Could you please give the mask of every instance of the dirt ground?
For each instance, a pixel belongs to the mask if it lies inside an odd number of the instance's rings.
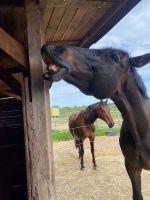
[[[118,140],[118,136],[113,136],[111,137],[106,136],[102,137],[97,137],[95,143],[95,153],[97,164],[98,165],[97,170],[93,170],[91,159],[90,147],[88,139],[85,142],[85,171],[80,171],[79,159],[78,158],[77,150],[75,149],[73,141],[63,142],[55,142],[54,146],[55,166],[56,182],[57,200],[131,200],[131,186],[130,181],[124,167],[124,160],[121,152],[119,146]],[[142,171],[142,188],[144,200],[150,200],[150,171]]]

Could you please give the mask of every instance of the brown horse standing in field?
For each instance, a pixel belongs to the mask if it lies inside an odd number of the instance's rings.
[[[133,195],[133,200],[144,200],[141,191],[141,173],[142,169],[150,170],[150,101],[143,82],[136,70],[136,67],[141,67],[150,62],[150,54],[146,54],[138,57],[129,57],[128,53],[121,50],[111,48],[97,49],[86,49],[77,47],[55,46],[48,44],[43,46],[41,51],[43,59],[48,66],[47,72],[42,76],[52,82],[61,80],[62,79],[78,87],[83,93],[91,95],[99,99],[108,98],[112,99],[122,114],[123,121],[120,136],[120,144],[125,160],[126,169],[132,183]],[[52,69],[52,65],[55,69],[54,75],[51,74]]]
[[[111,129],[114,125],[114,122],[110,113],[109,107],[107,104],[107,100],[105,101],[101,101],[97,103],[93,104],[89,106],[84,110],[83,110],[78,113],[72,114],[69,119],[69,128],[72,135],[75,141],[75,145],[79,148],[79,158],[81,158],[81,170],[83,170],[84,166],[84,162],[83,158],[84,154],[84,148],[83,144],[85,139],[88,138],[89,138],[90,142],[91,150],[93,165],[94,169],[96,169],[96,164],[94,152],[94,148],[95,132],[95,128],[94,123],[97,119],[98,118],[104,120],[108,125]]]

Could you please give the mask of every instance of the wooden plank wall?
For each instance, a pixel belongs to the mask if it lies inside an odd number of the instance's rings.
[[[11,128],[15,128],[20,127],[18,128],[22,127],[23,129],[23,122],[22,109],[22,105],[21,101],[18,101],[12,98],[8,98],[10,99],[0,99],[0,127],[7,126]]]
[[[24,140],[23,122],[22,107],[21,101],[18,101],[14,99],[0,99],[0,199],[3,200],[27,200],[26,177],[25,159]]]

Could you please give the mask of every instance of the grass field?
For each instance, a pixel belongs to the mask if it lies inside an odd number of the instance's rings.
[[[68,126],[68,119],[70,115],[86,108],[86,106],[82,106],[80,107],[74,106],[76,107],[67,107],[59,108],[60,112],[60,117],[52,117],[52,136],[54,141],[65,141],[70,140],[72,139],[72,135],[69,133]],[[102,136],[107,135],[107,132],[115,132],[119,133],[120,129],[121,121],[122,121],[120,112],[118,110],[114,104],[113,103],[109,104],[109,105],[112,117],[113,117],[115,124],[114,128],[110,129],[111,128],[108,128],[107,124],[101,120],[98,119],[95,124],[96,124],[96,136]]]
[[[73,139],[72,136],[69,131],[62,131],[54,130],[53,129],[52,134],[53,141],[68,141]],[[97,128],[96,131],[96,136],[103,136],[107,135],[107,132],[115,132],[119,133],[120,129],[118,128],[113,128],[111,129],[107,128],[103,129]]]

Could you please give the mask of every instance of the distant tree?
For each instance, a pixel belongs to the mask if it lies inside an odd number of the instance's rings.
[[[55,105],[51,108],[56,108],[60,109],[61,108],[57,105]]]

